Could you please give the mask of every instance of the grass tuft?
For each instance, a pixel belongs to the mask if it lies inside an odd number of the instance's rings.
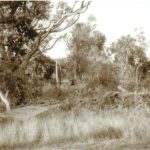
[[[0,149],[8,147],[12,148],[17,146],[21,147],[29,146],[33,147],[41,144],[54,144],[70,142],[76,141],[80,142],[81,141],[103,139],[111,139],[138,140],[142,140],[150,137],[150,127],[149,129],[150,121],[149,117],[150,115],[150,108],[146,106],[143,107],[127,109],[120,108],[114,109],[104,110],[100,110],[97,112],[91,111],[87,109],[75,110],[70,111],[66,112],[60,111],[54,113],[50,113],[43,115],[39,117],[35,117],[31,119],[22,121],[12,121],[0,124]]]

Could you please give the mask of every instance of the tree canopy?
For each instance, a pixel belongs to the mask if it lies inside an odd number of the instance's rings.
[[[70,51],[70,60],[71,62],[69,66],[71,65],[73,70],[70,72],[73,72],[75,80],[78,79],[76,78],[82,79],[83,74],[87,73],[89,70],[90,65],[94,62],[91,61],[95,60],[97,56],[98,58],[101,54],[102,49],[103,51],[105,41],[105,37],[100,31],[96,30],[95,25],[94,25],[89,21],[85,23],[79,23],[75,24],[71,31],[68,42],[68,47]]]
[[[10,93],[15,93],[14,89],[6,84],[8,77],[6,80],[7,75],[9,75],[9,81],[11,84],[10,80],[17,76],[16,80],[21,83],[14,82],[12,85],[19,93],[18,98],[20,95],[24,95],[23,93],[25,85],[28,85],[27,81],[24,77],[27,69],[31,64],[42,59],[36,59],[40,55],[44,55],[41,52],[52,49],[56,42],[61,38],[58,33],[63,31],[70,27],[77,22],[81,14],[85,12],[89,6],[90,2],[75,2],[72,7],[63,1],[61,1],[55,5],[50,1],[1,1],[0,4],[0,61],[1,85],[1,89],[3,89],[5,84],[5,90],[7,89],[11,91]],[[23,100],[25,96],[21,96]],[[54,36],[57,35],[57,38]],[[23,89],[22,92],[20,89]]]

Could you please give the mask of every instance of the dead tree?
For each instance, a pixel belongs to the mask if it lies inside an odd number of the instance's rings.
[[[8,98],[8,90],[5,95],[4,95],[2,91],[0,91],[0,98],[5,105],[6,107],[6,112],[10,111],[10,104]]]

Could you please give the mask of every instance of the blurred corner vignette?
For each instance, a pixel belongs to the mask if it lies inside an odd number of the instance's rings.
[[[121,0],[76,0],[22,1],[9,1],[5,0],[0,2],[0,150],[137,150],[146,150],[150,149],[150,27],[150,22],[148,21],[150,10],[150,0]]]

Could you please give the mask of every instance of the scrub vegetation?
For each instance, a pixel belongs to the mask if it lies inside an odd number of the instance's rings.
[[[96,26],[96,19],[91,15],[86,22],[77,22],[81,14],[86,13],[91,4],[88,1],[76,2],[71,6],[64,1],[60,1],[56,4],[51,1],[2,1],[0,4],[0,97],[4,103],[0,103],[0,149],[9,150],[18,149],[46,149],[63,145],[78,143],[93,143],[103,141],[111,141],[115,140],[119,141],[132,142],[144,141],[150,138],[150,91],[150,62],[145,53],[147,46],[146,40],[143,32],[137,33],[137,36],[125,35],[122,36],[108,47],[105,46],[106,39],[105,34],[100,32]],[[11,109],[20,108],[26,106],[43,106],[49,109],[44,112],[33,116],[31,111],[31,118],[18,120],[14,118],[6,117],[11,111],[9,108],[9,103]],[[44,52],[52,49],[55,44],[59,44],[60,39],[65,42],[69,53],[68,58],[54,60],[46,56]],[[69,31],[62,35],[60,31]],[[5,113],[5,106],[7,103],[7,108]]]

